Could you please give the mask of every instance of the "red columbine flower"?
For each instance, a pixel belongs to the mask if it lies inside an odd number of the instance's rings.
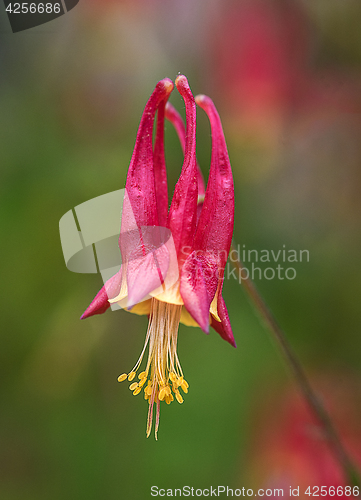
[[[105,312],[111,303],[117,303],[128,311],[149,316],[149,324],[144,347],[139,359],[131,371],[119,376],[118,381],[129,379],[134,396],[142,391],[149,404],[147,427],[147,437],[151,431],[154,403],[157,408],[155,432],[156,436],[159,424],[160,401],[171,403],[175,397],[179,403],[184,402],[180,390],[187,394],[188,388],[176,351],[179,321],[190,326],[199,326],[208,334],[210,325],[231,345],[236,346],[222,292],[224,272],[232,238],[234,219],[234,193],[232,173],[220,119],[211,98],[201,95],[194,99],[185,75],[176,78],[176,85],[185,102],[186,112],[186,131],[178,113],[166,102],[174,85],[168,78],[159,82],[146,105],[140,124],[126,182],[119,242],[123,262],[120,271],[104,285],[81,318]],[[184,160],[180,177],[176,185],[169,213],[166,170],[164,155],[164,123],[165,109],[167,117],[177,129],[184,152]],[[212,153],[208,185],[204,194],[204,182],[196,161],[196,101],[209,117],[212,135]],[[139,381],[134,381],[147,347],[149,346],[148,360],[143,371],[138,376]],[[156,111],[157,115],[156,137],[153,149],[152,134]]]

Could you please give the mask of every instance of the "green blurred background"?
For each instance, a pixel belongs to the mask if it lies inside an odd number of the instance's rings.
[[[273,477],[272,465],[260,467],[260,455],[274,456],[276,451],[256,441],[259,435],[272,434],[284,420],[283,401],[297,391],[286,366],[238,282],[230,276],[223,288],[238,349],[231,348],[213,330],[207,338],[200,330],[180,325],[178,352],[190,389],[183,404],[162,408],[158,443],[145,437],[147,404],[141,396],[134,398],[125,385],[117,383],[117,375],[132,368],[142,348],[148,319],[117,310],[81,322],[79,318],[102,284],[100,275],[70,273],[64,264],[57,222],[66,211],[92,198],[123,187],[142,110],[157,81],[167,76],[174,80],[179,71],[187,76],[194,94],[205,93],[212,97],[221,115],[234,174],[236,203],[234,241],[249,250],[309,249],[310,261],[289,265],[298,271],[295,280],[256,280],[257,285],[279,321],[316,387],[329,403],[342,434],[348,432],[354,455],[361,454],[360,362],[361,356],[360,309],[361,67],[361,4],[355,0],[288,0],[107,1],[83,0],[69,14],[40,27],[12,35],[5,13],[1,11],[0,86],[0,190],[2,242],[0,469],[0,499],[10,500],[150,498],[150,486],[173,488],[189,485],[199,488],[219,485],[262,487]],[[171,194],[181,168],[182,154],[174,129],[166,125],[166,153]],[[211,142],[208,120],[200,109],[197,133],[197,156],[206,178],[209,166]],[[184,104],[175,90],[170,100],[184,116]],[[339,394],[347,399],[349,411],[341,419]],[[296,469],[291,474],[296,485],[303,472]]]

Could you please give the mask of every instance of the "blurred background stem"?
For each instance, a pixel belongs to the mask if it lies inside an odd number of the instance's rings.
[[[310,409],[322,427],[325,437],[328,441],[336,459],[342,468],[346,480],[348,485],[357,486],[361,484],[359,473],[352,460],[345,449],[326,409],[313,389],[303,368],[299,360],[293,351],[284,332],[280,326],[257,289],[253,281],[248,277],[248,273],[241,274],[244,268],[234,244],[232,244],[231,250],[234,250],[233,255],[237,255],[239,259],[231,261],[242,277],[242,283],[248,296],[279,346],[286,362],[294,377],[300,391],[307,403]]]

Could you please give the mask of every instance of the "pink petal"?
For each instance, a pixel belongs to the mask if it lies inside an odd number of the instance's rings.
[[[126,195],[123,202],[121,232],[123,233],[144,226],[158,226],[158,220],[157,199],[155,185],[155,179],[153,163],[153,147],[152,143],[153,127],[156,110],[162,101],[167,98],[170,93],[173,89],[173,82],[168,79],[164,79],[157,84],[145,107],[138,130],[135,146],[128,171],[126,186]],[[123,260],[128,260],[127,247],[123,248],[120,240],[120,246]],[[159,139],[157,149],[160,150]]]
[[[207,334],[209,331],[209,312],[211,303],[217,290],[218,282],[217,263],[211,257],[204,254],[197,254],[197,252],[192,252],[184,262],[181,273],[180,286],[180,293],[184,302],[184,306],[194,319]]]
[[[223,297],[219,294],[218,300],[217,311],[221,322],[219,322],[211,316],[211,325],[220,336],[234,347],[236,347],[236,345],[231,326],[226,305]]]
[[[186,133],[185,126],[183,120],[177,110],[168,102],[167,103],[165,109],[165,115],[167,119],[171,122],[175,129],[178,135],[181,145],[184,154],[185,151]],[[205,185],[203,175],[197,161],[197,172],[198,194],[198,199],[202,199],[202,203],[198,203],[198,208],[202,204],[205,193]]]
[[[197,194],[198,190],[197,183],[196,154],[196,110],[195,101],[185,76],[178,76],[176,80],[176,85],[185,102],[186,110],[187,128],[184,160],[180,177],[176,185],[168,217],[168,226],[172,233],[180,267],[190,252],[196,227],[197,207]]]
[[[233,233],[234,219],[234,193],[233,178],[222,126],[218,113],[211,99],[202,95],[196,97],[197,104],[204,109],[210,121],[212,136],[212,151],[210,171],[203,207],[199,219],[193,248],[197,251],[203,250],[207,255],[211,254],[218,264],[218,274],[220,285],[217,308],[221,322],[216,321],[211,315],[212,326],[221,336],[225,340],[235,347],[235,343],[225,303],[221,293],[225,267],[229,252]]]
[[[155,140],[153,157],[154,163],[155,188],[156,192],[156,199],[158,214],[158,224],[161,226],[166,227],[168,214],[168,195],[167,178],[164,148],[164,109],[168,96],[158,105],[156,136]]]
[[[127,275],[128,297],[127,308],[129,309],[136,304],[149,297],[150,293],[161,286],[164,282],[168,270],[170,257],[167,246],[163,245],[158,248],[152,249],[146,247],[147,251],[143,256],[141,249],[137,248],[130,257],[127,267]]]
[[[234,218],[234,189],[232,173],[223,131],[220,119],[216,109],[211,99],[206,96],[201,95],[196,98],[197,104],[204,109],[207,114],[211,125],[212,139],[212,151],[210,172],[203,207],[199,220],[194,241],[194,249],[200,249],[211,252],[218,263],[220,274],[220,278],[223,279],[224,268],[227,260],[233,234]]]
[[[171,122],[175,129],[177,133],[183,152],[185,152],[186,132],[185,126],[182,118],[178,112],[173,106],[170,102],[167,102],[165,109],[165,117]]]
[[[105,312],[110,306],[108,300],[115,297],[119,294],[121,286],[122,278],[122,267],[114,276],[107,281],[97,294],[91,303],[81,317],[81,320],[96,314],[101,314]]]

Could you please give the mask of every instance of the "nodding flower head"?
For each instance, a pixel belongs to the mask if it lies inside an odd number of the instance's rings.
[[[119,376],[118,380],[131,382],[129,389],[136,395],[142,392],[149,405],[146,434],[151,433],[154,405],[156,409],[155,434],[157,438],[161,401],[169,404],[175,399],[181,404],[189,386],[184,377],[177,352],[178,323],[199,327],[207,334],[211,325],[227,342],[236,347],[225,303],[222,294],[224,271],[230,248],[234,222],[234,195],[233,178],[220,118],[211,99],[203,94],[194,98],[185,75],[177,76],[175,84],[185,103],[186,115],[186,128],[178,112],[167,102],[174,85],[168,78],[158,82],[145,107],[139,127],[125,186],[119,244],[122,257],[122,269],[107,281],[83,314],[81,319],[105,312],[113,302],[130,312],[149,315],[149,323],[144,347],[138,360],[130,371]],[[184,161],[169,210],[167,180],[164,150],[164,123],[165,117],[173,124],[178,134],[184,153]],[[196,158],[196,104],[205,111],[210,121],[212,140],[211,166],[206,190]],[[154,146],[152,137],[156,112],[157,116]],[[148,360],[142,363],[148,347]]]

